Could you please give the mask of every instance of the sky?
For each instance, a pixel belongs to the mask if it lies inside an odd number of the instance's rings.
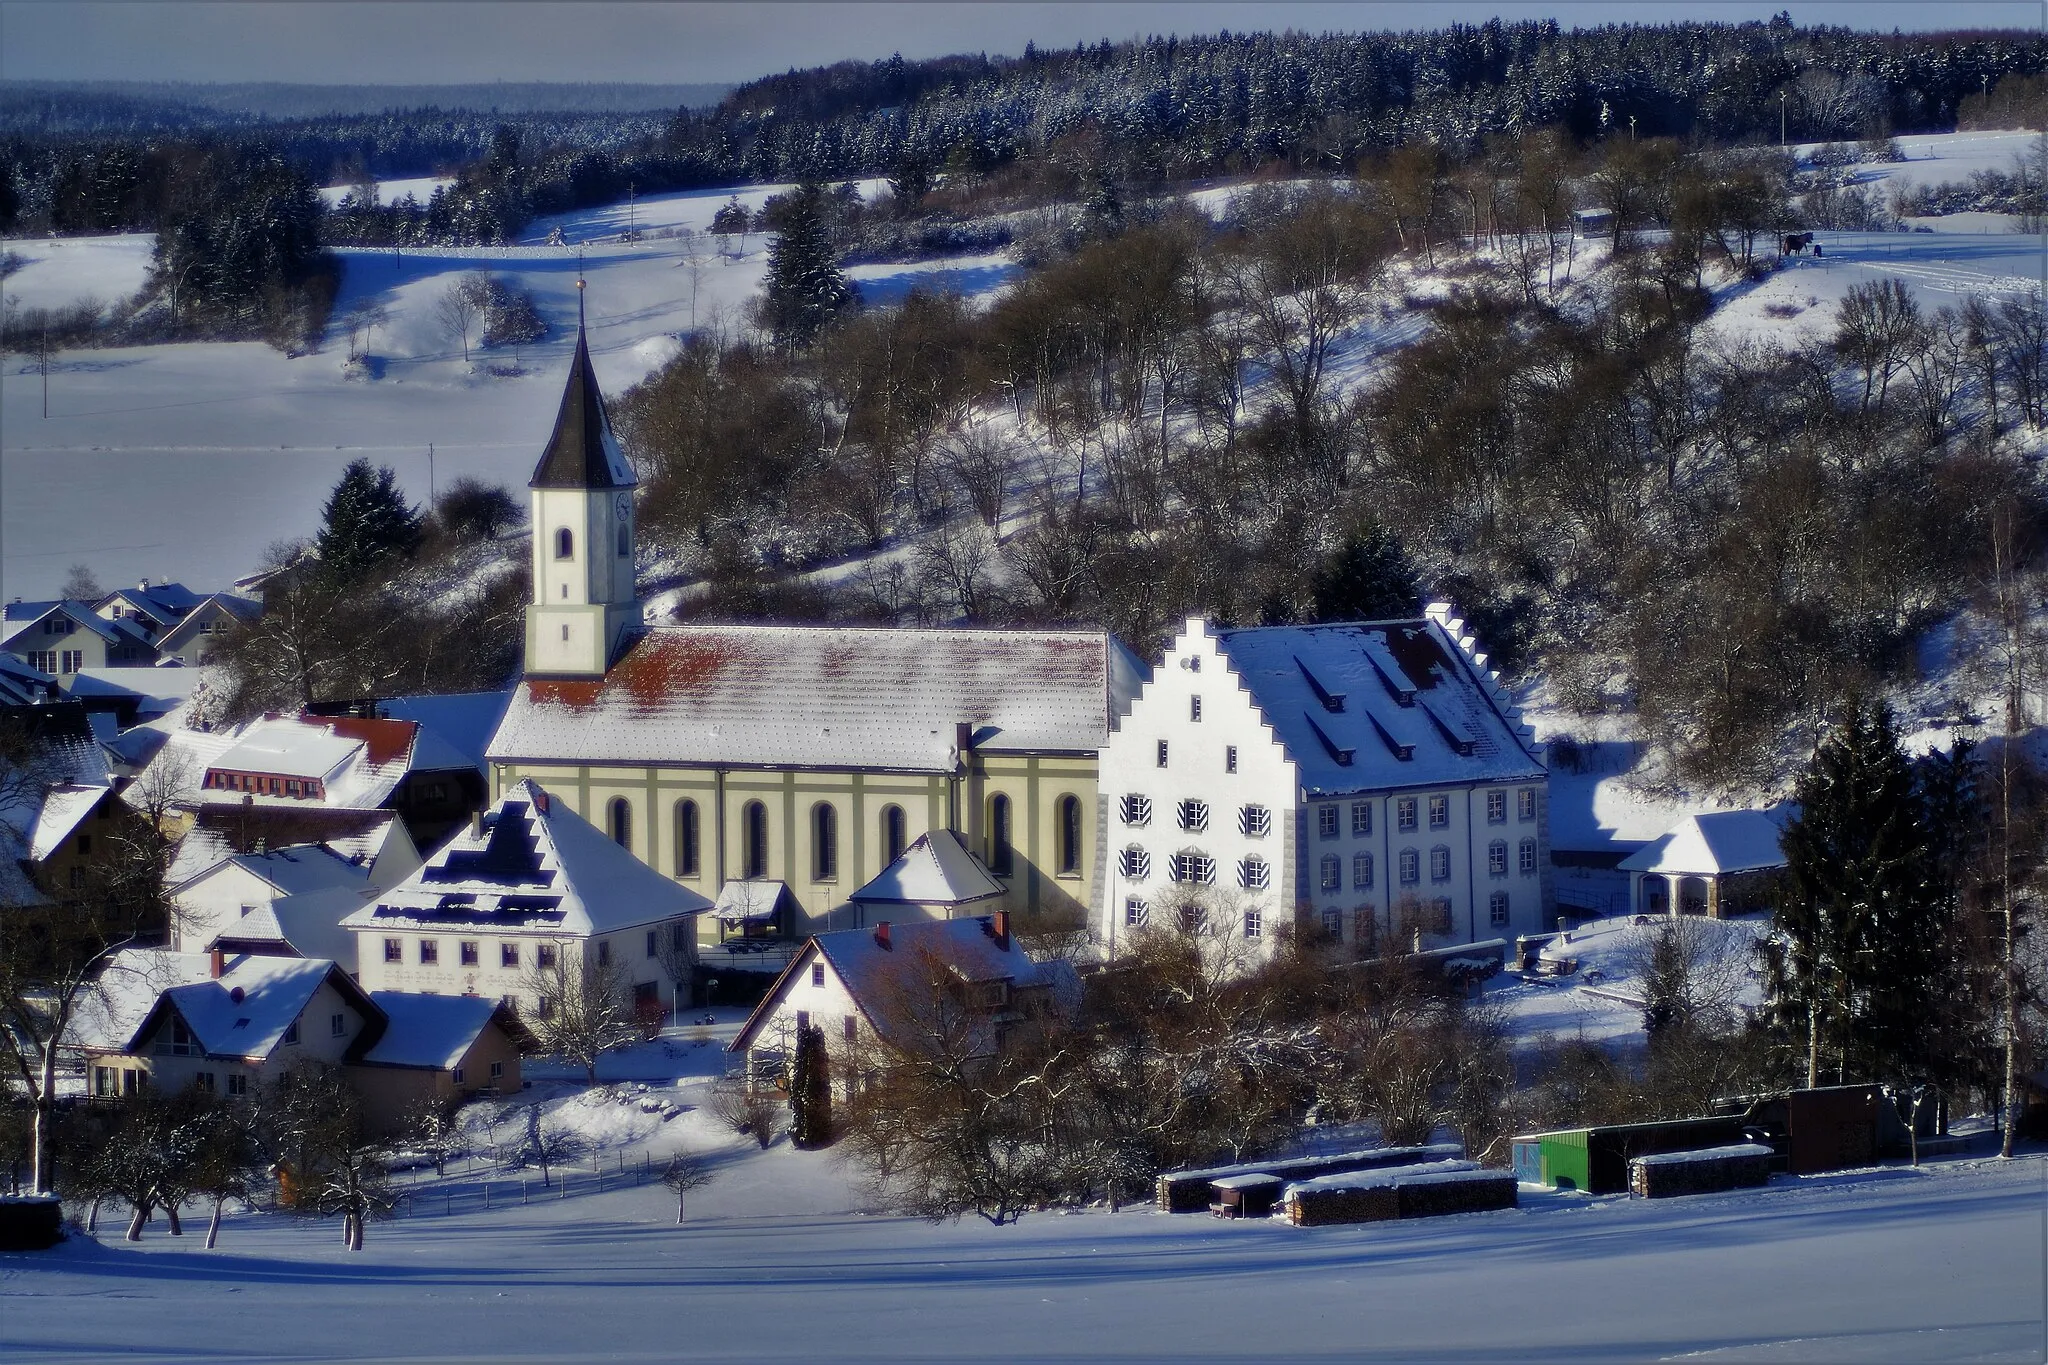
[[[1030,40],[1047,47],[1149,34],[1296,29],[1312,31],[1435,27],[1458,20],[1554,18],[1568,26],[1635,21],[1764,19],[1784,7],[1799,21],[1877,30],[1980,27],[2040,28],[2046,7],[2037,0],[1859,0],[1657,3],[1646,0],[1555,0],[1551,3],[1481,3],[1476,0],[1184,0],[1172,4],[1106,0],[1095,3],[813,3],[807,0],[648,4],[417,0],[244,0],[243,4],[176,0],[0,0],[0,80],[87,79],[399,84],[510,81],[735,82],[795,67],[900,54],[913,58],[968,51],[1015,54]]]

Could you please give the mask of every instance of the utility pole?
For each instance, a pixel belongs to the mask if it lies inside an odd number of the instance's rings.
[[[629,242],[637,240],[636,219],[635,214],[636,186],[629,181],[628,192],[629,216],[629,226],[627,236]]]
[[[38,366],[41,377],[42,418],[46,420],[48,416],[48,377],[50,365],[50,352],[47,313],[42,322]]]
[[[1781,131],[1780,144],[1782,149],[1787,146],[1787,108],[1788,90],[1781,86],[1780,94],[1781,114]]]
[[[430,507],[436,494],[435,465],[435,458],[434,443],[430,441],[429,452],[430,478]]]

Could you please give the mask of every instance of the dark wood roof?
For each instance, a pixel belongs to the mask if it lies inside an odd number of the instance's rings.
[[[530,488],[626,488],[636,482],[612,435],[602,396],[594,374],[584,333],[579,329],[575,351],[554,429],[530,481]]]

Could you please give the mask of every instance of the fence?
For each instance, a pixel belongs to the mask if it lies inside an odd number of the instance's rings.
[[[581,1157],[572,1165],[552,1165],[544,1179],[538,1166],[501,1166],[493,1162],[467,1159],[447,1163],[447,1176],[436,1176],[431,1165],[415,1169],[410,1185],[401,1183],[393,1209],[393,1217],[439,1217],[524,1206],[548,1200],[560,1200],[659,1182],[666,1167],[646,1153],[632,1159],[622,1152]],[[480,1179],[466,1179],[481,1168]]]

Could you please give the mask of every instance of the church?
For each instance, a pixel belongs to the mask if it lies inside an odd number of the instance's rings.
[[[580,328],[558,417],[529,483],[532,566],[523,673],[487,752],[495,800],[530,778],[663,875],[717,903],[719,914],[700,917],[700,937],[796,941],[818,931],[860,927],[880,904],[899,916],[1086,914],[1099,869],[1098,756],[1147,675],[1143,663],[1107,632],[645,623],[634,587],[636,473],[614,436]],[[859,896],[932,833],[951,834],[1001,889],[1001,895],[905,906],[888,895]]]

